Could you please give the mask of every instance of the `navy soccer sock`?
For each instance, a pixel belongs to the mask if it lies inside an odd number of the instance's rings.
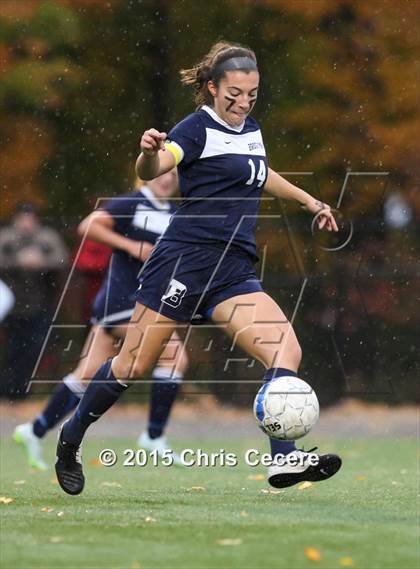
[[[109,359],[98,369],[88,386],[84,395],[80,402],[75,414],[64,426],[63,430],[62,437],[65,442],[79,446],[88,427],[107,411],[121,396],[128,386],[118,381],[113,374],[111,367],[112,359]]]
[[[39,438],[41,438],[72,410],[76,407],[80,400],[80,399],[73,391],[69,389],[65,383],[62,382],[56,386],[46,406],[40,415],[36,419],[33,424],[33,433]]]
[[[296,447],[294,441],[284,441],[276,439],[270,438],[269,437],[271,450],[271,454],[273,458],[279,454],[286,455],[296,450]],[[298,377],[297,376],[296,372],[290,370],[285,368],[269,368],[266,372],[263,378],[264,382],[268,382],[276,378],[290,376]]]
[[[160,437],[164,430],[173,405],[179,391],[182,374],[172,374],[170,368],[159,367],[154,370],[150,398],[150,405],[148,429],[149,438],[154,439]]]

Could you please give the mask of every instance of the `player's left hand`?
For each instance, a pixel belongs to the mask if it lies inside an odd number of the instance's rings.
[[[320,230],[324,229],[328,231],[337,231],[339,230],[335,219],[331,211],[331,207],[329,205],[322,202],[321,201],[311,197],[306,203],[302,205],[302,208],[312,214],[316,215],[318,228]]]

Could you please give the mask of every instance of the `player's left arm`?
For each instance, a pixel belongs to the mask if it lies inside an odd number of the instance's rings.
[[[270,168],[268,168],[268,174],[264,189],[267,192],[279,198],[297,201],[304,210],[317,216],[317,221],[319,229],[325,229],[329,231],[338,231],[338,227],[335,219],[331,211],[330,206],[315,198],[302,189],[289,182],[284,178]]]

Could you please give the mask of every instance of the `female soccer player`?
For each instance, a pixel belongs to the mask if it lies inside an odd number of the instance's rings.
[[[136,165],[137,174],[143,179],[153,179],[177,165],[183,202],[142,270],[135,309],[127,335],[119,355],[105,363],[95,374],[74,416],[64,424],[58,440],[56,470],[60,486],[70,494],[79,494],[85,486],[79,448],[87,428],[111,407],[134,379],[142,376],[154,363],[179,322],[186,324],[197,314],[204,315],[220,326],[252,357],[262,362],[266,368],[264,382],[283,376],[295,376],[301,360],[301,350],[292,327],[280,307],[263,291],[253,266],[257,259],[254,232],[262,189],[278,197],[295,200],[308,212],[315,215],[319,228],[334,231],[339,230],[329,207],[269,169],[259,125],[249,115],[257,99],[259,76],[255,53],[248,48],[220,41],[194,68],[181,72],[183,83],[195,87],[195,100],[199,108],[175,126],[168,135],[153,128],[144,132]],[[303,480],[323,480],[336,473],[342,463],[338,455],[320,455],[318,467],[301,460],[294,466],[273,464],[269,470],[269,483],[277,487],[289,486]],[[292,442],[271,440],[272,456],[294,453],[301,458],[305,455]]]
[[[96,369],[105,361],[118,353],[118,340],[125,337],[128,322],[133,312],[135,303],[134,295],[138,287],[138,275],[144,262],[149,255],[156,241],[166,228],[175,209],[168,199],[174,192],[177,184],[176,171],[173,169],[145,185],[137,179],[135,191],[109,200],[106,204],[83,220],[79,227],[79,235],[104,243],[114,249],[106,276],[93,304],[92,327],[82,350],[82,354],[76,369],[64,377],[62,382],[58,384],[44,409],[34,421],[17,426],[13,435],[14,440],[24,448],[30,466],[42,470],[48,468],[43,458],[41,441],[45,434],[61,421],[76,407]],[[188,363],[187,357],[181,341],[175,331],[170,342],[153,372],[153,382],[151,387],[149,421],[147,430],[140,435],[138,443],[142,448],[161,454],[170,447],[163,433]],[[180,463],[179,457],[173,453],[174,463]]]

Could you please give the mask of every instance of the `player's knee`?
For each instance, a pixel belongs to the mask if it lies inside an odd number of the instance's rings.
[[[130,373],[129,379],[135,380],[140,378],[146,374],[153,366],[154,365],[147,365],[145,361],[139,361],[139,359],[136,359],[131,368]]]
[[[115,377],[120,380],[131,381],[141,378],[148,370],[150,366],[146,367],[143,362],[137,360],[133,361],[131,360],[129,361],[120,356],[114,358],[112,367]]]

